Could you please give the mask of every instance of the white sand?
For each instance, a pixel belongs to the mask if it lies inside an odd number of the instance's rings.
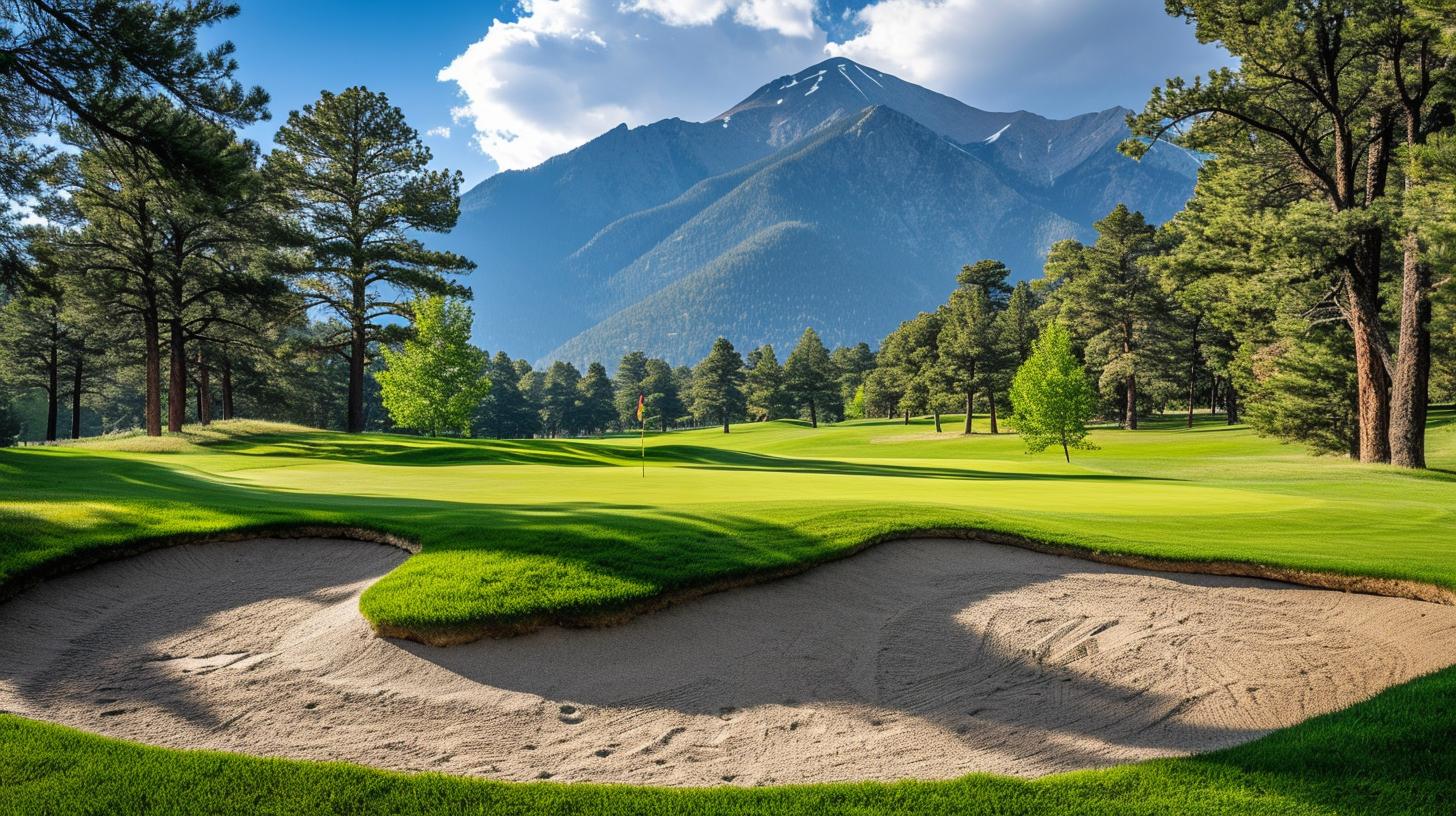
[[[756,784],[868,779],[945,778],[979,770],[1029,776],[1226,747],[1358,701],[1384,688],[1456,661],[1456,607],[1308,589],[1262,581],[1144,572],[975,542],[930,540],[886,544],[795,578],[714,595],[607,630],[555,630],[443,649],[376,639],[356,611],[359,591],[407,556],[386,546],[323,540],[263,540],[178,547],[107,564],[46,583],[0,606],[0,709],[141,742],[521,779],[545,778],[681,785]]]

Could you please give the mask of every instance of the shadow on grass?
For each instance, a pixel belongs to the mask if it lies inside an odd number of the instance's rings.
[[[245,456],[277,456],[344,461],[362,464],[417,467],[527,465],[575,467],[636,467],[642,461],[638,445],[572,440],[432,440],[432,444],[367,437],[349,438],[332,433],[273,439],[255,437],[246,443],[224,442],[212,447]],[[1105,473],[1063,473],[1057,474],[982,470],[967,468],[881,464],[810,458],[793,458],[708,446],[667,443],[647,448],[647,466],[673,466],[707,469],[926,479],[1073,481],[1170,481],[1158,478]]]

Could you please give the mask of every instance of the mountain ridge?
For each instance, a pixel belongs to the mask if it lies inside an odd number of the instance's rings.
[[[612,366],[624,337],[675,363],[693,362],[702,352],[665,327],[670,317],[652,311],[693,303],[692,337],[723,334],[738,342],[787,342],[803,330],[803,314],[774,305],[804,280],[826,282],[832,265],[846,296],[869,296],[890,279],[905,317],[942,299],[960,265],[991,255],[1007,261],[1021,278],[1035,276],[1051,240],[1091,235],[1091,222],[1122,201],[1160,222],[1175,213],[1191,193],[1199,157],[1160,146],[1139,164],[1117,153],[1127,111],[1117,107],[1056,121],[1025,111],[991,113],[845,58],[834,58],[770,81],[705,123],[672,118],[636,127],[621,125],[536,167],[494,175],[463,195],[461,221],[444,243],[477,261],[477,340],[531,359],[599,360]],[[885,322],[839,298],[843,315],[818,315],[820,334],[877,342]],[[889,154],[903,149],[947,173],[939,178]],[[681,290],[696,279],[726,301],[714,305]],[[833,206],[829,189],[875,217]],[[869,130],[858,139],[846,135],[857,123]],[[858,175],[875,183],[857,186],[845,181]],[[818,246],[822,263],[805,251]],[[728,270],[743,277],[735,289]],[[808,170],[790,173],[797,160]]]

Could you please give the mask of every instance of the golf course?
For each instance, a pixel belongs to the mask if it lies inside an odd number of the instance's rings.
[[[1211,417],[1153,419],[1137,432],[1093,430],[1095,450],[1029,456],[1015,434],[936,434],[929,420],[863,420],[811,429],[806,422],[739,424],[635,439],[445,440],[397,435],[351,435],[245,421],[190,428],[166,437],[125,436],[0,451],[0,812],[1441,812],[1449,808],[1456,749],[1456,410],[1436,409],[1424,473],[1315,457]],[[1038,707],[1037,748],[975,753],[988,733],[1024,734],[1031,697],[1006,696],[1007,709],[990,714],[878,692],[876,705],[803,681],[795,654],[839,653],[871,627],[857,616],[879,603],[897,621],[908,598],[938,598],[872,660],[919,683],[970,630],[1027,688],[1064,687]],[[315,688],[291,698],[285,684],[316,667],[270,665],[324,648],[352,649],[328,680],[357,719],[404,725],[426,709],[403,708],[413,692],[438,683],[462,734],[423,726],[413,737],[453,742],[497,762],[473,765],[376,741],[359,765],[298,761],[312,758],[285,734],[312,728],[303,720],[334,705]],[[1201,692],[1160,712],[1163,677],[1104,705],[1106,718],[1057,720],[1137,683],[1139,660],[1181,669],[1219,652],[1231,686],[1249,681],[1246,699],[1226,704],[1227,727],[1211,728],[1197,713]],[[743,717],[758,736],[759,774],[727,772],[697,731]],[[684,723],[591,752],[572,735],[629,708]],[[1162,633],[1178,654],[1120,647],[1113,626],[1136,626],[1139,602],[1190,610]],[[491,687],[490,709],[546,719],[525,751],[464,713]],[[606,669],[614,657],[661,673],[739,671],[739,686],[676,692],[675,678]],[[173,637],[148,664],[150,687],[128,687],[123,644]],[[783,655],[738,671],[734,637],[760,642],[794,636]],[[816,758],[804,744],[773,758],[819,724],[852,724],[816,735],[854,755]],[[1016,632],[1085,623],[1087,638],[1018,644]],[[211,699],[189,682],[257,686],[256,699]],[[165,593],[206,585],[208,602],[185,607]],[[1324,679],[1282,689],[1259,673]],[[867,759],[893,745],[907,764]],[[971,772],[943,757],[963,744]]]

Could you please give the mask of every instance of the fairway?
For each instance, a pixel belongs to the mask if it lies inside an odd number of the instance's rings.
[[[6,499],[0,565],[11,601],[0,609],[30,623],[11,630],[4,652],[56,671],[3,678],[19,712],[145,742],[517,779],[552,778],[700,786],[897,778],[947,779],[975,769],[1029,776],[1236,745],[1456,661],[1449,607],[1288,588],[1246,579],[1153,575],[1086,609],[1022,579],[993,578],[982,595],[943,596],[957,621],[1026,667],[1050,663],[1073,680],[1051,708],[1000,692],[1005,669],[972,700],[930,691],[947,641],[900,635],[852,648],[842,644],[885,627],[857,614],[927,605],[943,585],[961,592],[1018,564],[1065,563],[1068,578],[1146,574],[976,542],[890,544],[800,577],[696,599],[702,590],[752,584],[854,553],[866,543],[934,531],[1007,534],[1088,553],[1406,580],[1395,588],[1455,589],[1456,415],[1438,411],[1430,434],[1436,469],[1421,475],[1319,458],[1209,420],[1188,431],[1170,420],[1138,433],[1104,430],[1071,462],[1024,455],[1015,436],[935,434],[926,422],[865,421],[815,429],[787,421],[648,437],[644,469],[634,439],[481,441],[336,434],[252,423],[226,423],[157,441],[136,437],[57,448],[0,451]],[[1197,756],[1016,784],[985,776],[923,788],[856,788],[856,796],[968,801],[991,793],[1018,807],[1054,801],[1131,803],[1113,790],[1134,779],[1180,809],[1219,812],[1221,796],[1250,812],[1278,801],[1314,813],[1322,796],[1420,813],[1448,790],[1438,770],[1456,765],[1452,752],[1369,755],[1366,740],[1416,740],[1434,712],[1397,701],[1438,693],[1449,669],[1351,709],[1212,756],[1250,773],[1314,738],[1331,771],[1252,790],[1226,787]],[[158,585],[154,613],[109,601],[116,622],[27,604],[81,580],[112,589],[62,593],[81,600],[125,590],[123,564],[98,566],[26,592],[40,578],[156,545],[293,528],[388,537],[419,552],[342,542],[320,558],[304,540],[278,542],[262,556],[223,543],[135,557],[141,575],[173,575],[147,560],[198,549],[196,586],[226,580],[196,611]],[[823,660],[866,651],[915,680],[901,695],[827,690],[801,668],[742,674],[742,658],[712,669],[715,637],[743,638],[719,657],[782,637],[789,619],[803,627],[780,646],[788,659],[824,638]],[[1139,640],[1136,608],[1162,587],[1248,595],[1172,616],[1191,628],[1156,642],[1194,643],[1184,656],[1117,648]],[[314,652],[342,659],[346,675],[255,699],[218,697],[235,677],[263,677]],[[575,807],[608,794],[595,789],[489,788],[525,810]],[[557,624],[617,627],[607,632],[544,632],[444,649],[371,639],[366,627],[448,644]],[[69,735],[26,720],[4,719],[33,759],[67,756]],[[1107,709],[1117,727],[1097,726],[1090,693],[1143,683],[1138,719]],[[73,627],[104,637],[95,647],[37,658],[37,634]],[[748,769],[708,758],[715,737],[761,759]],[[850,585],[908,593],[831,611]],[[835,744],[859,756],[903,756],[905,765],[848,765],[828,760]],[[80,795],[82,782],[12,786],[19,797]],[[744,800],[744,810],[788,808],[811,795],[785,788],[779,798]],[[638,672],[592,678],[607,655],[633,654]],[[190,773],[184,754],[155,754],[146,774]],[[281,724],[333,710],[339,735]],[[1329,606],[1322,596],[1415,610],[1408,622],[1371,607]],[[283,767],[240,758],[225,760],[226,773],[281,773]],[[662,709],[671,712],[628,729],[611,721],[639,708]],[[369,696],[405,679],[424,702]],[[97,772],[136,749],[86,749]],[[1318,665],[1330,693],[1305,690],[1299,665]],[[393,715],[422,728],[416,738],[384,739]],[[147,694],[98,690],[110,676],[152,688]],[[1018,749],[1009,734],[1050,734],[1041,750]],[[1201,688],[1251,686],[1231,704]],[[1034,667],[1022,691],[1058,685]],[[124,781],[102,786],[115,803],[133,794]],[[783,733],[749,751],[743,733]],[[663,807],[710,807],[687,792]],[[516,723],[475,734],[470,722]],[[486,795],[462,781],[450,796]],[[1202,681],[1165,668],[1195,665]],[[1383,638],[1391,631],[1412,636],[1409,647]],[[693,686],[694,675],[739,678]],[[1288,604],[1306,595],[1322,612]],[[275,790],[295,807],[303,792]],[[629,811],[627,790],[607,797]],[[1363,783],[1345,773],[1368,762]],[[943,568],[964,578],[935,584]]]

